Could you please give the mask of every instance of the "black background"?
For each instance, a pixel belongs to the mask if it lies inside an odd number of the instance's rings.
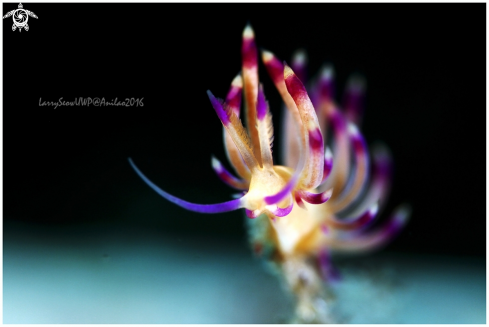
[[[229,200],[233,191],[219,181],[209,165],[212,153],[225,163],[221,124],[204,93],[209,89],[217,96],[224,97],[231,81],[240,69],[241,32],[248,21],[253,25],[258,45],[270,50],[283,60],[289,60],[295,49],[305,48],[309,56],[309,74],[314,74],[324,62],[334,63],[339,96],[350,73],[359,72],[367,77],[367,108],[362,130],[369,143],[381,139],[391,148],[395,163],[394,181],[387,212],[404,201],[413,205],[413,215],[405,231],[388,249],[406,252],[485,256],[485,161],[486,4],[303,4],[49,4],[27,3],[23,8],[33,11],[39,18],[29,18],[30,31],[11,32],[11,18],[3,20],[3,109],[4,233],[23,226],[57,228],[103,224],[107,226],[126,225],[176,233],[206,233],[212,237],[244,238],[244,213],[237,212],[215,215],[204,215],[185,211],[161,198],[146,186],[130,168],[126,158],[131,157],[146,175],[168,192],[192,202],[213,203]],[[114,99],[143,98],[144,107],[59,107],[39,106],[39,101],[73,100],[78,97]],[[260,73],[275,121],[275,158],[279,158],[281,100],[261,65]],[[3,4],[3,13],[17,8],[17,4]]]

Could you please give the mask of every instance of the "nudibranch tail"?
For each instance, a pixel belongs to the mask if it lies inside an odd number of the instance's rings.
[[[135,171],[145,183],[153,189],[157,193],[169,201],[185,209],[197,212],[204,213],[219,213],[231,211],[239,209],[244,207],[245,196],[238,199],[216,204],[197,204],[186,201],[176,197],[166,192],[161,189],[144,175],[137,167],[133,162],[131,158],[128,158],[130,164]]]
[[[335,268],[331,261],[331,256],[328,250],[327,249],[323,249],[319,251],[318,256],[319,267],[320,267],[323,279],[330,282],[337,282],[341,279],[339,271]]]
[[[261,166],[260,145],[258,131],[256,127],[256,104],[258,92],[258,86],[259,82],[258,75],[258,54],[255,40],[254,31],[248,23],[243,32],[242,43],[242,71],[244,91],[246,124],[249,132],[254,151],[254,155],[259,165]]]

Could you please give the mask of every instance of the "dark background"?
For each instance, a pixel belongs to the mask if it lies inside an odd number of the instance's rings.
[[[381,139],[391,148],[395,163],[395,175],[387,212],[404,201],[413,206],[411,221],[403,233],[387,249],[394,251],[456,255],[485,256],[486,242],[485,181],[486,4],[225,4],[49,4],[27,3],[23,8],[33,11],[40,19],[29,18],[30,31],[11,32],[12,18],[3,20],[3,109],[4,235],[26,228],[55,231],[50,237],[68,227],[104,226],[108,229],[124,226],[163,232],[205,234],[213,238],[245,239],[244,213],[237,212],[215,215],[204,215],[186,211],[161,198],[148,188],[130,168],[126,158],[131,157],[146,175],[168,192],[192,202],[211,203],[226,201],[234,191],[219,181],[210,167],[211,154],[225,162],[221,124],[204,93],[209,89],[217,96],[224,97],[232,79],[240,70],[241,33],[248,21],[253,25],[258,45],[272,51],[281,59],[289,60],[294,50],[302,47],[308,51],[310,76],[325,62],[332,62],[336,70],[338,97],[350,73],[359,72],[367,77],[367,107],[362,130],[369,143]],[[82,97],[113,99],[144,98],[144,107],[57,107],[39,106],[39,100],[56,101],[61,97],[69,101]],[[260,73],[274,118],[276,138],[274,156],[279,152],[281,100],[261,65]],[[18,7],[16,3],[3,5],[3,14]]]

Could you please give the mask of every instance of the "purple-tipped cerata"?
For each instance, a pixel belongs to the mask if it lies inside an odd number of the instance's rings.
[[[296,322],[325,323],[319,318],[330,317],[329,303],[319,300],[327,291],[322,288],[338,279],[338,273],[334,268],[331,255],[340,252],[361,252],[375,249],[392,239],[402,228],[408,219],[409,209],[401,206],[384,224],[374,225],[375,220],[385,204],[391,179],[392,167],[391,157],[385,147],[379,146],[369,151],[366,139],[359,128],[365,104],[365,81],[358,77],[351,78],[345,89],[343,107],[336,102],[334,72],[331,65],[324,65],[318,77],[310,82],[306,80],[306,55],[304,51],[296,52],[290,67],[270,51],[262,50],[260,56],[268,73],[284,104],[282,138],[276,138],[272,116],[273,110],[266,100],[258,69],[258,54],[254,31],[249,23],[242,33],[241,54],[241,71],[233,80],[224,101],[207,92],[211,103],[223,125],[223,138],[227,157],[234,171],[228,171],[218,159],[212,157],[212,167],[220,179],[233,188],[243,191],[235,200],[216,204],[194,204],[178,198],[162,190],[149,180],[129,158],[129,163],[142,180],[162,197],[188,210],[205,213],[219,213],[243,208],[248,218],[257,218],[249,221],[251,243],[255,253],[271,261],[283,273],[284,281],[295,294],[298,301],[296,313],[304,316]],[[282,148],[284,163],[275,162],[272,153],[272,146],[275,139],[284,141]],[[178,172],[181,179],[189,178],[185,172]],[[216,73],[229,74],[217,68]],[[328,282],[322,284],[321,275]]]

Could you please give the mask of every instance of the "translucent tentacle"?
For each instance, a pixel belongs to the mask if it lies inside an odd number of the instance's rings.
[[[146,184],[150,187],[157,193],[169,201],[179,206],[188,210],[203,213],[218,213],[231,211],[243,208],[244,196],[241,198],[221,203],[215,204],[197,204],[185,201],[174,196],[164,191],[157,186],[146,177],[137,167],[133,162],[131,158],[128,158],[130,164],[135,171]]]
[[[342,239],[325,236],[324,244],[331,249],[338,250],[345,250],[357,252],[363,252],[375,249],[385,244],[397,235],[406,223],[410,215],[411,210],[407,205],[403,205],[398,208],[388,220],[381,227],[374,231],[359,235],[355,233],[348,237]]]
[[[356,126],[351,122],[348,127],[348,134],[354,151],[356,164],[355,165],[355,173],[353,181],[350,187],[345,188],[342,195],[338,198],[334,199],[331,205],[332,212],[337,212],[343,210],[355,200],[366,183],[368,175],[367,173],[369,168],[369,159],[366,142]]]
[[[350,214],[353,216],[359,215],[370,207],[374,202],[379,202],[379,211],[383,207],[390,189],[392,170],[392,159],[387,148],[388,147],[378,144],[373,147],[372,156],[372,167],[373,165],[371,181],[365,194],[360,202]]]
[[[362,229],[366,227],[374,220],[377,215],[379,207],[377,202],[365,212],[359,216],[354,218],[346,219],[336,219],[338,218],[328,216],[327,221],[328,225],[333,228],[343,230],[357,230]]]

